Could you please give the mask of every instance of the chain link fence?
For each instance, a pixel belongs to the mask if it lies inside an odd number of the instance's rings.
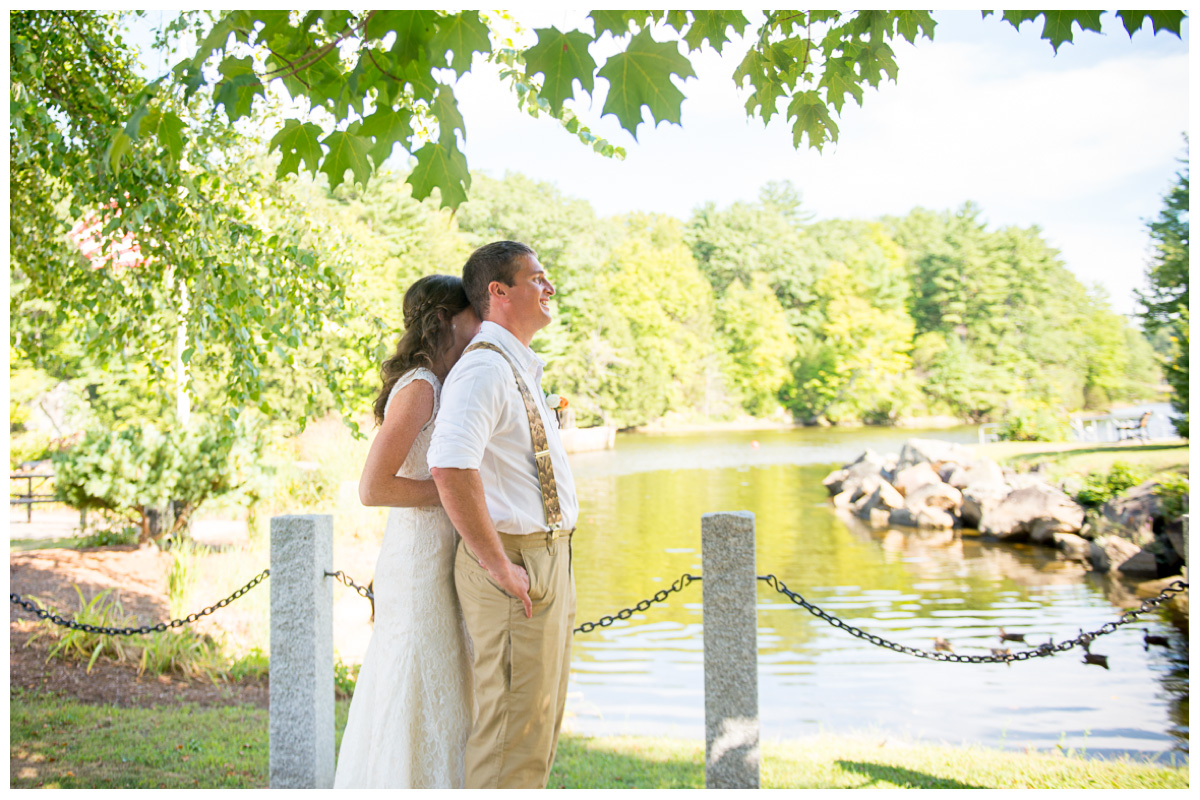
[[[1188,590],[1189,584],[1181,580],[1173,581],[1156,596],[1143,601],[1139,608],[1125,611],[1119,619],[1107,623],[1098,629],[1056,644],[1052,640],[1042,645],[1013,652],[1007,649],[995,650],[990,655],[969,655],[950,652],[949,645],[930,651],[890,641],[846,622],[804,599],[773,574],[756,577],[798,606],[831,625],[871,644],[918,658],[951,663],[1010,663],[1050,656],[1081,646],[1087,652],[1091,642],[1137,620],[1143,615],[1158,608],[1174,597]],[[179,619],[136,627],[114,628],[81,623],[45,609],[15,593],[10,593],[10,602],[58,626],[85,632],[118,636],[141,635],[189,624],[226,606],[244,595],[268,577],[271,570],[264,570],[227,597],[208,607]],[[703,577],[685,573],[668,587],[628,608],[579,625],[572,633],[589,633],[600,627],[608,627],[618,620],[628,620],[636,613],[645,611],[695,582],[701,581]],[[351,588],[363,597],[374,602],[371,588],[360,585],[344,572],[339,570],[324,574]],[[1103,656],[1092,656],[1089,663],[1102,663]],[[1013,633],[1012,638],[1020,640],[1019,635]]]

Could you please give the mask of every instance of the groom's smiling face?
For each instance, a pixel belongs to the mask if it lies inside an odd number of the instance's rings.
[[[514,277],[513,286],[505,288],[510,300],[510,306],[513,317],[525,325],[539,329],[548,324],[553,319],[548,301],[556,292],[543,267],[533,255],[523,255],[518,260],[520,266]]]

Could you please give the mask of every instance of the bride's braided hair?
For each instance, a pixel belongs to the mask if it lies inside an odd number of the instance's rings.
[[[433,369],[437,357],[447,349],[452,335],[450,323],[452,317],[470,306],[461,278],[455,276],[437,274],[420,278],[406,291],[403,302],[404,322],[405,329],[392,356],[383,362],[381,369],[382,388],[374,404],[375,421],[381,425],[391,391],[397,380],[408,371],[417,367]]]

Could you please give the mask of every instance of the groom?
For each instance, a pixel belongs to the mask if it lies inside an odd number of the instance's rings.
[[[444,385],[428,460],[442,503],[461,537],[455,563],[456,588],[473,646],[476,715],[467,748],[465,788],[544,788],[552,765],[565,702],[575,604],[571,541],[578,510],[574,483],[553,415],[540,386],[544,362],[528,347],[534,334],[552,320],[548,302],[555,291],[531,247],[505,240],[477,248],[463,267],[464,288],[483,324]]]

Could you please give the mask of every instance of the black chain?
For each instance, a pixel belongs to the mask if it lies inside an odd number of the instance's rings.
[[[363,597],[373,601],[373,592],[369,589],[358,584],[341,570],[334,572],[325,572],[326,576],[331,577],[349,587],[355,589],[358,594]]]
[[[642,600],[633,607],[624,609],[613,615],[605,615],[595,622],[586,622],[574,629],[573,633],[589,633],[597,627],[609,627],[616,619],[627,620],[636,612],[645,612],[654,602],[663,602],[671,593],[679,591],[691,583],[702,580],[701,576],[695,576],[685,573],[668,588],[656,592],[652,598]]]
[[[15,593],[10,593],[10,601],[33,613],[40,619],[48,620],[54,624],[64,627],[89,633],[112,635],[138,635],[165,631],[169,628],[175,628],[192,623],[203,617],[211,614],[216,610],[224,607],[245,594],[269,576],[269,569],[264,569],[260,574],[226,598],[198,612],[190,614],[185,618],[139,627],[114,628],[80,623],[38,607],[32,602]]]
[[[1157,608],[1172,597],[1188,589],[1188,583],[1180,580],[1173,581],[1156,597],[1145,600],[1138,609],[1127,611],[1116,621],[1107,623],[1097,630],[1089,633],[1082,633],[1074,639],[1057,644],[1052,641],[1031,649],[988,655],[961,655],[950,652],[928,651],[899,644],[868,633],[843,621],[805,600],[798,594],[792,591],[774,575],[765,575],[758,578],[816,616],[856,637],[900,653],[937,661],[960,663],[1006,663],[1053,655],[1081,646],[1086,650],[1092,641],[1098,637],[1115,632],[1120,627],[1135,621],[1139,616]]]

